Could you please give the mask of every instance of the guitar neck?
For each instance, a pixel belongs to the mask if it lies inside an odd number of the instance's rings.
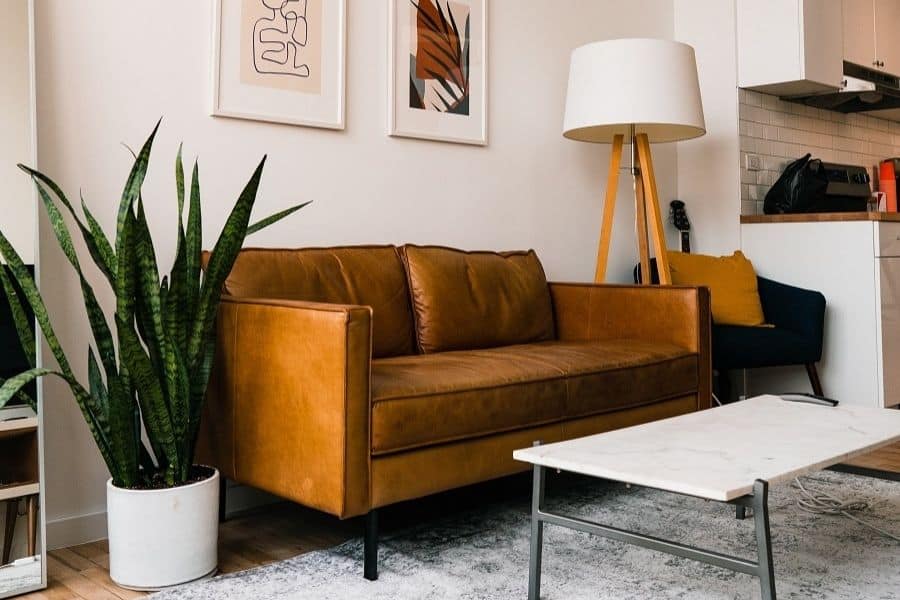
[[[680,233],[681,247],[681,251],[685,253],[690,253],[690,230],[681,230]]]

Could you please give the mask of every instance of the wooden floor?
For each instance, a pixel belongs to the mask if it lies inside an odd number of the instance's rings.
[[[362,533],[362,523],[358,519],[342,521],[293,504],[284,503],[229,520],[220,527],[219,568],[224,573],[243,570],[318,549],[330,547]],[[144,594],[119,588],[109,579],[108,570],[109,563],[108,548],[105,540],[50,552],[48,558],[48,589],[21,597],[29,599],[74,600],[111,600],[137,598]],[[387,531],[446,514],[447,510],[464,510],[494,499],[530,493],[530,478],[524,477],[452,492],[387,510],[381,519]],[[900,443],[884,448],[855,460],[854,465],[900,473]]]

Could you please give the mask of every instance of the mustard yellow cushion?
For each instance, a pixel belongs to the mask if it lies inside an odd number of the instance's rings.
[[[674,285],[705,286],[710,289],[711,307],[714,323],[719,324],[750,326],[760,326],[766,324],[758,291],[756,274],[752,264],[739,250],[732,255],[719,257],[678,252],[668,252],[672,281]]]

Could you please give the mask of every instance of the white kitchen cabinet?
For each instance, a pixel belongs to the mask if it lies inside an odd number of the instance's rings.
[[[843,43],[843,59],[861,66],[872,68],[877,66],[875,43],[875,5],[873,0],[843,0],[842,5],[843,13],[842,17],[843,23],[842,31]]]
[[[843,78],[842,11],[841,2],[834,0],[737,0],[736,11],[738,72],[738,86],[776,95],[802,95],[839,89]]]
[[[843,59],[847,61],[864,67],[881,71],[894,75],[900,75],[900,15],[900,0],[842,0],[843,22],[842,32],[843,40]]]
[[[900,221],[850,220],[827,222],[775,222],[778,216],[756,218],[767,222],[742,223],[742,250],[752,262],[758,274],[787,284],[820,291],[826,296],[824,352],[819,367],[824,393],[844,403],[881,407],[900,406]],[[810,391],[804,368],[794,368],[753,370],[750,374],[750,393],[796,391]]]
[[[891,74],[900,76],[900,0],[875,0],[875,37],[876,55],[881,70]]]

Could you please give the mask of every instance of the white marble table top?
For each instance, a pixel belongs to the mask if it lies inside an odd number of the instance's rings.
[[[724,406],[572,440],[517,450],[513,453],[514,459],[542,466],[720,501],[728,501],[751,493],[754,481],[760,479],[775,483],[824,468],[900,439],[900,411],[841,404],[834,408],[782,400],[775,396],[760,396]]]

